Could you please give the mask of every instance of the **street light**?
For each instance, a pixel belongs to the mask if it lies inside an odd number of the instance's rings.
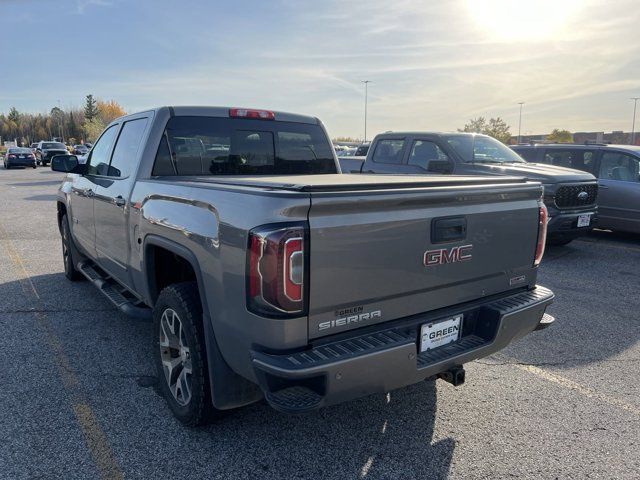
[[[640,97],[630,97],[632,98],[630,99],[634,101],[633,118],[632,125],[631,140],[631,144],[635,146],[635,128],[636,110],[637,102]]]
[[[518,103],[520,106],[519,114],[518,133],[518,142],[516,143],[520,144],[521,142],[521,125],[522,113],[522,109],[524,102],[518,102]]]
[[[366,143],[367,139],[367,115],[368,93],[368,83],[372,83],[371,82],[370,80],[365,80],[360,82],[365,84],[365,99],[364,120],[364,140]]]

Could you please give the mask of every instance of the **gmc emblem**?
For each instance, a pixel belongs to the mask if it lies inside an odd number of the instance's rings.
[[[428,267],[432,266],[465,261],[471,260],[472,256],[471,250],[474,246],[470,244],[468,245],[458,246],[447,249],[443,249],[429,250],[424,253],[424,265]]]

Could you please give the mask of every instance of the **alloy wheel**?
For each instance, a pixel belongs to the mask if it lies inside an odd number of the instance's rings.
[[[173,309],[168,308],[163,311],[160,323],[159,342],[160,353],[165,379],[174,398],[179,405],[186,406],[191,399],[191,387],[192,365],[190,351],[185,335],[181,319]]]

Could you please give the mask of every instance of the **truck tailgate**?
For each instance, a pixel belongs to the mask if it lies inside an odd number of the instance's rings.
[[[364,191],[324,191],[311,189],[309,279],[309,338],[315,338],[428,311],[535,284],[535,271],[532,265],[536,248],[538,224],[538,201],[542,192],[539,184],[485,180],[484,184],[461,181],[456,186],[450,176],[448,183],[426,187],[390,189],[388,185]]]

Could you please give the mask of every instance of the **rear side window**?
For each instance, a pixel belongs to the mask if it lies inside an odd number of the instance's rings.
[[[127,177],[132,173],[132,169],[136,164],[137,155],[148,120],[146,117],[134,120],[125,122],[119,136],[113,152],[110,166],[107,173],[108,176],[117,177]]]
[[[402,155],[405,139],[384,139],[379,141],[378,141],[372,158],[373,162],[387,164],[398,164],[402,163]]]
[[[153,176],[172,175],[267,175],[337,173],[332,147],[320,125],[244,119],[209,117],[191,117],[183,116],[170,118],[159,147],[153,171]]]
[[[438,145],[430,141],[418,140],[413,143],[410,155],[409,154],[408,164],[420,167],[426,171],[441,171],[450,169],[449,158],[441,149]]]
[[[544,158],[544,163],[591,172],[593,169],[593,163],[594,153],[590,150],[549,149],[545,151]]]

